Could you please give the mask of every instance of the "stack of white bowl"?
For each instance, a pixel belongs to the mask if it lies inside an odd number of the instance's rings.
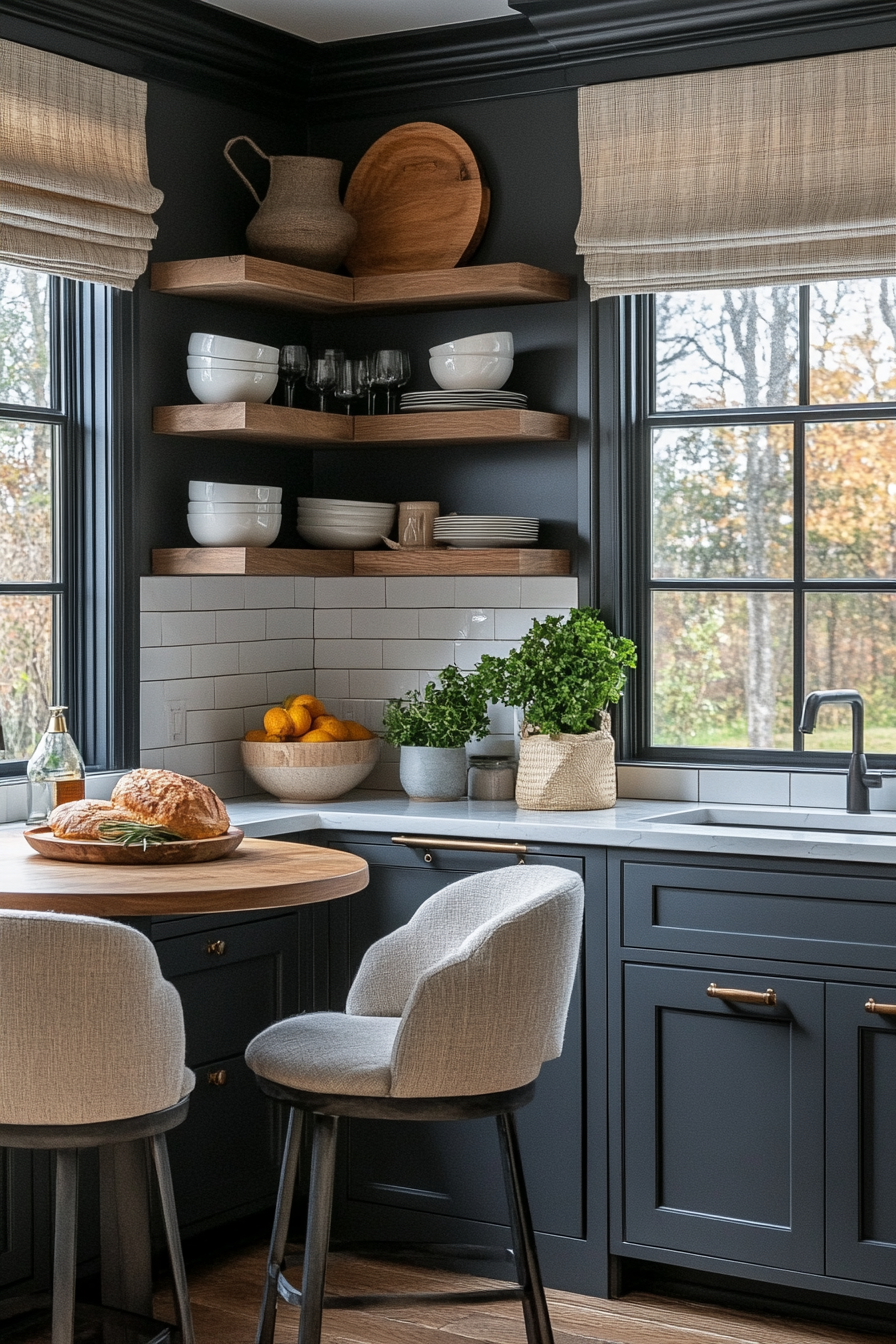
[[[440,388],[454,393],[502,389],[512,371],[514,350],[512,332],[490,332],[457,339],[431,348],[429,366],[433,377]]]
[[[282,487],[233,484],[204,481],[189,481],[188,527],[193,538],[201,546],[245,546],[262,547],[271,545],[277,538],[281,524]]]
[[[192,333],[188,348],[187,375],[190,388],[199,401],[205,403],[242,402],[267,402],[276,388],[278,380],[279,348],[234,338],[204,333]]]
[[[389,534],[395,520],[396,504],[307,497],[298,497],[298,530],[300,537],[312,547],[330,549],[370,549],[380,544],[381,539]]]

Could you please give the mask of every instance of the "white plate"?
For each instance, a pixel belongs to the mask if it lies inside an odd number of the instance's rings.
[[[511,548],[534,544],[537,538],[519,539],[487,538],[474,538],[463,540],[454,538],[450,542],[449,549],[478,549]]]

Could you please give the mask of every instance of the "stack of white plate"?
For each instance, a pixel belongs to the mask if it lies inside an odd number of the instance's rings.
[[[195,541],[201,546],[268,546],[276,540],[281,526],[281,487],[232,484],[206,481],[189,481],[188,527]]]
[[[277,387],[278,376],[279,348],[233,338],[204,333],[193,333],[189,340],[187,367],[188,382],[196,398],[202,403],[220,403],[234,401],[266,402]]]
[[[539,522],[538,518],[530,518],[507,516],[465,516],[453,514],[436,518],[434,525],[434,540],[438,543],[460,548],[522,547],[537,543]]]
[[[415,411],[474,410],[508,408],[522,410],[527,408],[527,398],[525,394],[500,390],[496,391],[438,391],[414,392],[402,394],[399,408],[403,411]]]
[[[383,536],[388,536],[395,520],[396,504],[386,503],[306,497],[298,497],[298,531],[301,538],[313,547],[329,549],[368,549],[379,545]]]

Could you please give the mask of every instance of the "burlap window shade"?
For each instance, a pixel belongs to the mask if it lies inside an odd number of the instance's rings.
[[[896,48],[885,48],[796,61],[600,85],[580,90],[579,121],[583,205],[576,238],[593,298],[638,292],[755,286],[896,273]]]
[[[145,134],[146,87],[143,82],[6,40],[0,42],[0,262],[130,290],[146,268],[148,252],[158,229],[151,217],[164,197],[149,181]]]

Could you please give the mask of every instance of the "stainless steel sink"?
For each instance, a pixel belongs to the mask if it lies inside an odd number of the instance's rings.
[[[883,812],[866,815],[849,814],[844,811],[820,809],[790,809],[767,807],[710,805],[652,815],[642,819],[646,822],[673,826],[743,828],[846,833],[851,834],[896,834],[896,812]]]

